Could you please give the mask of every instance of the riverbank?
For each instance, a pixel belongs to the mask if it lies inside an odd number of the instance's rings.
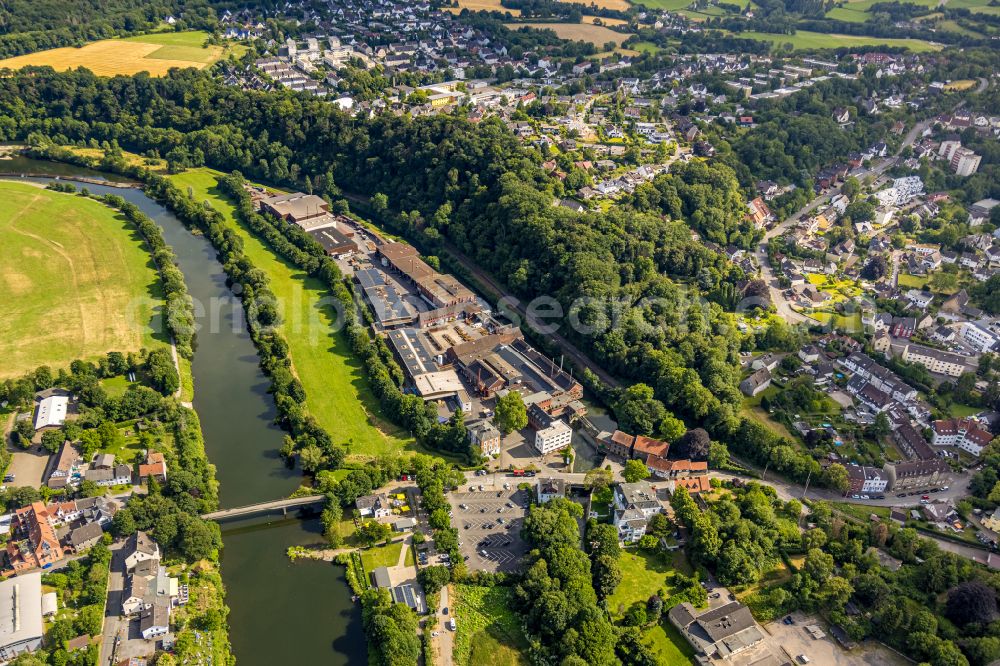
[[[321,562],[293,565],[287,560],[286,549],[293,545],[313,546],[322,543],[322,529],[317,520],[290,520],[274,522],[253,520],[227,524],[222,532],[221,579],[214,578],[212,570],[190,571],[191,595],[221,612],[221,604],[228,604],[228,629],[199,630],[203,658],[190,663],[217,663],[222,653],[232,651],[241,666],[270,666],[276,663],[323,663],[341,666],[365,661],[365,643],[350,639],[350,632],[359,633],[360,617],[340,568]],[[231,507],[288,496],[300,484],[301,474],[287,467],[277,454],[283,432],[274,425],[276,410],[247,329],[241,304],[227,285],[227,278],[205,234],[187,229],[178,218],[137,188],[123,190],[96,185],[89,188],[95,194],[116,194],[136,205],[162,229],[166,242],[172,246],[191,297],[214,315],[198,332],[193,360],[179,359],[182,370],[187,364],[191,379],[181,391],[192,391],[208,457],[216,467],[221,505]],[[60,163],[42,163],[64,177],[73,167]],[[314,631],[318,620],[328,631]],[[220,596],[211,598],[212,589]]]

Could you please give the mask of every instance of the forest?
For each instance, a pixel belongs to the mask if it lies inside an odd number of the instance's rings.
[[[0,59],[37,51],[66,46],[78,46],[87,42],[155,30],[167,16],[184,16],[175,24],[175,29],[213,29],[216,23],[215,12],[206,0],[85,0],[68,3],[57,0],[8,0],[0,5]]]

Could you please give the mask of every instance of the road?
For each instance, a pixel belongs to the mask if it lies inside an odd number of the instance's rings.
[[[452,666],[453,662],[454,634],[447,626],[447,622],[452,616],[453,608],[448,609],[449,615],[442,614],[449,604],[449,596],[450,586],[446,586],[440,590],[440,601],[437,609],[438,619],[438,624],[434,631],[438,635],[431,638],[435,656],[434,666]]]
[[[837,492],[822,488],[810,487],[806,493],[803,486],[776,477],[766,478],[762,481],[745,476],[724,472],[712,471],[709,476],[723,480],[759,481],[776,489],[778,497],[783,500],[798,499],[821,500],[846,504],[844,496]],[[936,542],[942,549],[982,563],[987,551],[976,546],[957,543],[922,532],[921,536],[928,538]],[[884,499],[848,502],[854,506],[893,507],[899,506],[913,508],[920,506],[920,498],[916,494],[905,498],[899,498],[890,493]],[[946,491],[930,494],[932,500],[947,500],[955,503],[970,494],[968,488],[971,475],[963,475],[954,481]],[[497,473],[476,477],[473,472],[466,472],[466,478],[470,483],[496,486],[512,479],[504,473]],[[569,483],[578,484],[584,483],[587,474],[553,471],[538,474],[534,479],[546,478],[557,478]],[[533,479],[515,479],[519,482]]]

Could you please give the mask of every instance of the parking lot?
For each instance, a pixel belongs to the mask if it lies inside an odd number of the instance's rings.
[[[530,499],[530,492],[517,490],[514,483],[508,483],[509,488],[483,486],[485,491],[478,491],[479,484],[472,485],[475,490],[464,487],[457,491],[449,494],[453,515],[452,521],[459,533],[460,547],[470,569],[492,571],[513,571],[527,549],[519,537],[526,508]]]

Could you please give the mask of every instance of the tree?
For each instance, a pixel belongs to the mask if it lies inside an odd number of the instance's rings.
[[[614,410],[620,429],[637,435],[650,436],[657,432],[662,421],[667,414],[666,410],[662,402],[654,398],[654,390],[646,384],[639,383],[631,386],[624,391],[621,398],[614,406]]]
[[[996,594],[992,588],[978,580],[972,580],[959,584],[948,593],[945,609],[946,617],[960,626],[976,623],[985,625],[997,618],[997,601]]]
[[[672,457],[681,459],[688,458],[692,460],[707,460],[709,455],[711,442],[710,436],[704,428],[695,428],[688,431],[678,440],[674,444],[671,450]]]
[[[26,419],[18,421],[17,422],[14,429],[14,442],[24,449],[30,448],[32,438],[34,434],[34,429],[31,421]]]
[[[511,432],[524,428],[528,423],[526,407],[520,394],[516,391],[511,391],[497,399],[494,421],[501,433],[505,436]]]
[[[725,469],[729,464],[730,456],[728,448],[723,442],[712,441],[709,448],[708,461],[709,466],[713,469]]]
[[[846,468],[842,465],[838,463],[833,463],[824,471],[824,483],[829,487],[840,492],[845,493],[850,489],[850,482]]]
[[[358,529],[356,534],[361,541],[367,545],[371,546],[387,538],[391,533],[391,529],[388,525],[374,521],[368,521],[363,523]]]
[[[634,483],[645,479],[649,477],[650,473],[647,467],[641,460],[635,459],[630,459],[625,463],[622,475],[624,480],[629,483]]]
[[[439,591],[450,582],[451,573],[448,568],[442,565],[422,567],[418,573],[418,579],[426,594],[434,594]]]
[[[64,440],[64,436],[61,430],[48,430],[43,433],[41,440],[42,447],[50,453],[56,453],[61,446]]]

